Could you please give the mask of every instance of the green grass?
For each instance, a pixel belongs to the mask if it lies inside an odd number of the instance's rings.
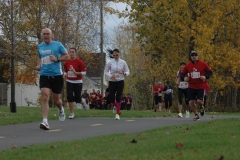
[[[140,160],[138,159],[147,160],[172,159],[193,160],[191,159],[200,160],[217,159],[237,160],[240,156],[239,148],[240,136],[240,119],[225,119],[223,120],[216,120],[209,122],[205,122],[197,124],[177,126],[165,127],[135,134],[113,134],[104,136],[66,142],[60,142],[44,144],[21,148],[5,150],[0,152],[1,159],[8,159],[29,160],[33,159],[38,160],[44,159],[48,160],[57,159],[67,159],[98,160],[118,160],[123,159]],[[135,139],[137,143],[132,143],[133,139]]]
[[[10,111],[10,107],[4,107],[0,106],[0,118],[1,116],[0,126],[12,124],[16,124],[27,123],[42,121],[42,119],[41,108],[37,107],[17,107],[17,112],[15,113],[11,113]],[[130,110],[132,111],[122,110],[122,113],[121,117],[124,118],[128,118],[135,117],[135,118],[150,117],[167,116],[176,115],[173,113],[169,114],[169,113],[162,112],[144,111],[138,111]],[[81,109],[75,109],[75,114],[76,118],[93,117],[113,117],[112,111],[110,110],[89,110],[85,111]],[[49,110],[49,114],[48,119],[51,120],[58,119],[58,108],[50,108]],[[69,108],[65,108],[65,112],[68,117],[69,114]]]
[[[17,112],[15,113],[11,113],[10,111],[10,107],[0,106],[0,118],[1,116],[0,126],[14,124],[21,124],[26,123],[37,122],[42,121],[41,107],[17,107]],[[130,118],[134,117],[134,118],[155,117],[177,116],[177,113],[155,112],[151,111],[153,110],[139,111],[131,110],[129,111],[125,110],[121,110],[122,114],[121,117],[124,118]],[[112,111],[110,110],[89,110],[85,111],[80,109],[75,109],[75,114],[76,118],[93,117],[113,117]],[[48,119],[51,120],[58,119],[58,108],[50,108],[49,110],[49,114]],[[224,113],[215,112],[211,112],[207,114],[216,115],[239,115],[240,117],[240,112],[234,113],[228,113],[224,112]],[[69,113],[69,108],[65,108],[65,112],[68,117]]]
[[[237,160],[240,156],[239,148],[240,136],[240,118],[233,119],[214,120],[209,122],[195,123],[186,125],[163,127],[139,133],[131,134],[114,134],[79,140],[58,142],[43,144],[0,151],[0,159],[3,160],[13,159],[24,160],[50,160],[54,159],[59,160],[63,159],[82,160],[159,160],[164,159],[169,160],[173,159],[180,160],[221,160],[225,159],[230,160]],[[26,123],[34,121],[41,121],[41,113],[39,108],[18,107],[18,113],[10,113],[8,107],[0,107],[0,111],[1,121],[8,117],[4,123],[0,122],[1,125],[16,123]],[[121,111],[125,113],[120,117],[144,117],[169,116],[169,114],[149,111]],[[86,111],[80,110],[76,110],[76,114],[80,117],[112,117],[112,113],[108,111],[90,110]],[[49,115],[50,119],[58,119],[56,108],[51,108]],[[239,112],[233,115],[240,115]]]

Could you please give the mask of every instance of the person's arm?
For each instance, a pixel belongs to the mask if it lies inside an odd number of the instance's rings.
[[[81,71],[76,72],[74,69],[74,74],[84,76],[86,75],[86,68],[83,62],[84,61],[80,61],[80,65]]]
[[[130,71],[128,66],[126,62],[125,61],[124,70],[124,75],[127,76],[130,74]]]
[[[110,67],[110,63],[106,63],[108,64],[105,66],[105,72],[104,70],[106,77],[111,78]]]
[[[69,55],[66,51],[65,53],[61,55],[61,56],[57,58],[57,61],[61,61],[59,62],[65,61],[69,59]]]
[[[37,60],[36,64],[37,62],[36,69],[38,71],[40,71],[41,67],[41,60],[40,56],[37,56]]]

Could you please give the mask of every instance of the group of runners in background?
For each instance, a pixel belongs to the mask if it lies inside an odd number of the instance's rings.
[[[190,117],[190,112],[194,113],[193,121],[200,120],[198,112],[198,108],[200,111],[200,116],[204,116],[207,97],[210,87],[207,81],[212,74],[212,70],[205,61],[198,60],[198,54],[196,51],[192,51],[190,54],[191,61],[187,63],[183,62],[180,63],[180,69],[177,73],[176,80],[178,96],[178,117],[181,118],[183,117],[183,96],[186,105],[185,110],[185,117],[188,118]],[[153,90],[155,97],[155,106],[154,111],[156,112],[157,110],[161,111],[163,107],[163,104],[165,104],[165,111],[169,112],[172,105],[173,90],[169,80],[164,87],[161,85],[161,81],[158,81],[158,84],[154,86]]]

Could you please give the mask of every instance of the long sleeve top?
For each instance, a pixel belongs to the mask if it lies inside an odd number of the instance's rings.
[[[119,81],[124,80],[124,76],[128,76],[130,73],[127,63],[123,60],[119,58],[118,60],[114,59],[113,59],[107,63],[106,67],[105,68],[105,74],[107,78],[108,76],[109,80],[110,81]],[[116,75],[114,76],[118,78],[114,78],[116,79],[111,78],[113,74],[114,75]],[[123,72],[124,70],[124,74]]]

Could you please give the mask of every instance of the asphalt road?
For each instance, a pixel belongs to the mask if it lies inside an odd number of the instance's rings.
[[[76,118],[72,120],[67,119],[63,122],[56,120],[49,121],[50,129],[51,130],[45,131],[39,128],[39,122],[30,123],[26,124],[10,125],[6,126],[0,126],[0,150],[3,150],[13,148],[13,146],[18,147],[27,147],[31,145],[60,141],[78,140],[81,139],[98,136],[115,133],[135,133],[165,126],[188,124],[197,123],[216,119],[229,118],[240,118],[240,116],[218,116],[206,115],[202,117],[200,121],[192,121],[193,116],[192,117],[190,119],[174,117],[143,118],[121,118],[121,120],[116,120],[112,118]]]

